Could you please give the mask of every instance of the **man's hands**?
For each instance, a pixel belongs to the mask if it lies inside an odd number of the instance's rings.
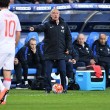
[[[72,59],[72,63],[75,64],[76,64],[76,60],[74,59]]]
[[[36,53],[36,48],[32,48],[34,49],[31,49],[34,54]]]
[[[16,66],[19,62],[20,61],[16,58],[14,58],[14,63]]]
[[[66,54],[68,55],[69,53],[68,49],[65,53]]]
[[[69,59],[68,62],[70,62],[74,64],[76,64],[76,60],[74,59]],[[67,48],[67,52],[66,50],[65,54],[69,55],[69,50]]]
[[[68,61],[74,64],[76,64],[76,60],[74,59],[69,59]]]
[[[96,63],[94,59],[91,59],[90,62],[91,65],[94,65]]]

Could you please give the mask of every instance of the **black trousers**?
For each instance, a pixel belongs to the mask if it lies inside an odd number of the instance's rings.
[[[76,70],[77,68],[78,67],[85,67],[86,65],[86,63],[84,62],[76,62],[76,64],[73,64],[73,66]]]
[[[42,76],[45,77],[45,60],[41,60],[40,62],[42,66]]]
[[[52,89],[51,82],[51,77],[52,69],[54,64],[54,60],[45,60],[45,69],[46,75],[45,79],[46,83],[46,90],[49,91]],[[61,82],[62,85],[64,90],[66,90],[66,64],[65,60],[58,60],[56,61],[59,72],[60,72]]]
[[[36,68],[37,70],[36,77],[37,79],[37,77],[42,75],[42,65],[40,63],[36,65],[22,65],[23,71],[24,81],[27,81],[28,72],[28,68]]]
[[[109,81],[109,77],[108,79],[110,72],[110,63],[104,62],[98,62],[99,65],[104,67],[106,74],[106,81],[108,84]]]
[[[74,72],[73,74],[73,63],[69,62],[66,62],[66,74],[68,78],[74,79],[73,76]]]
[[[22,83],[22,67],[20,63],[16,64],[18,65],[14,65],[14,67],[16,78],[17,84],[20,83]]]
[[[84,67],[85,65],[85,63],[81,62],[76,62],[76,64],[74,64],[71,62],[66,62],[66,74],[68,78],[74,79],[74,74],[76,73],[73,73],[73,69],[77,69],[77,67]]]

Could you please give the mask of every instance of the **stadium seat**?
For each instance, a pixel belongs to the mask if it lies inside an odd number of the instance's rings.
[[[28,41],[32,38],[35,38],[37,42],[37,45],[39,43],[39,39],[38,34],[37,32],[32,32],[28,33],[28,34],[25,40],[25,44],[29,42]]]
[[[37,69],[33,68],[29,68],[28,70],[28,74],[36,74],[37,73]],[[55,69],[54,67],[52,70],[52,73],[56,73],[57,71],[56,67]]]
[[[36,74],[37,73],[37,69],[33,68],[29,68],[28,70],[28,74]]]
[[[16,45],[15,54],[23,47],[23,45],[19,40],[17,47]]]
[[[97,32],[91,32],[86,41],[90,48],[92,48],[92,46],[93,42],[99,38],[99,33]]]
[[[72,39],[72,43],[76,40],[79,33],[77,32],[71,32]]]
[[[28,70],[28,74],[31,75],[32,74],[36,74],[37,73],[37,69],[33,68],[29,68]],[[14,74],[15,74],[15,70],[12,70],[11,73]],[[22,71],[23,71],[23,70],[22,69]]]
[[[110,48],[110,35],[107,40],[107,44],[109,45]]]
[[[57,72],[57,68],[53,68],[52,71],[52,73],[56,73]]]
[[[108,36],[107,43],[109,46],[110,48],[110,36]],[[110,77],[110,68],[109,70],[109,79]]]

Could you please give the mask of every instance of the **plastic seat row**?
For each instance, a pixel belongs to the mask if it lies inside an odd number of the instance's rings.
[[[99,38],[99,34],[101,33],[95,32],[91,32],[88,36],[86,41],[87,43],[87,45],[88,43],[91,49],[93,42]],[[79,33],[77,32],[73,32],[71,33],[72,37],[72,42],[74,42],[76,40]],[[107,43],[110,47],[110,36],[109,35],[107,39]]]
[[[89,45],[91,47],[94,41],[98,39],[99,37],[99,33],[97,32],[91,32],[88,36],[86,41]],[[35,38],[37,42],[38,43],[39,43],[39,39],[38,34],[37,32],[30,32],[27,36],[25,40],[25,44],[29,42],[28,41],[32,38]],[[71,32],[72,38],[72,42],[74,42],[76,40],[79,33],[77,32]],[[28,74],[35,74],[37,70],[33,68],[29,68],[28,70]],[[20,42],[19,42],[17,47],[16,48],[16,53],[17,53],[19,49],[23,47],[23,44]],[[109,35],[107,42],[110,47],[110,37]],[[57,72],[57,69],[53,68],[52,71],[52,72],[56,73],[54,72]],[[14,71],[11,72],[14,73]],[[74,72],[75,72],[75,71],[74,70]]]

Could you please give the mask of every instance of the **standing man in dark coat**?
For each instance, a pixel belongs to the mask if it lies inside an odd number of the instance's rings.
[[[50,93],[51,89],[52,89],[51,84],[51,76],[52,68],[55,61],[57,64],[57,66],[59,70],[61,78],[61,83],[63,87],[64,91],[62,92],[66,93],[67,92],[66,87],[66,69],[65,56],[65,52],[67,55],[71,51],[72,45],[72,40],[69,28],[68,27],[67,22],[66,24],[62,18],[60,18],[60,14],[59,10],[55,8],[55,9],[52,10],[50,15],[51,15],[50,19],[49,21],[44,23],[45,24],[41,24],[35,27],[30,27],[30,31],[44,32],[44,51],[45,61],[46,77],[46,93]]]

